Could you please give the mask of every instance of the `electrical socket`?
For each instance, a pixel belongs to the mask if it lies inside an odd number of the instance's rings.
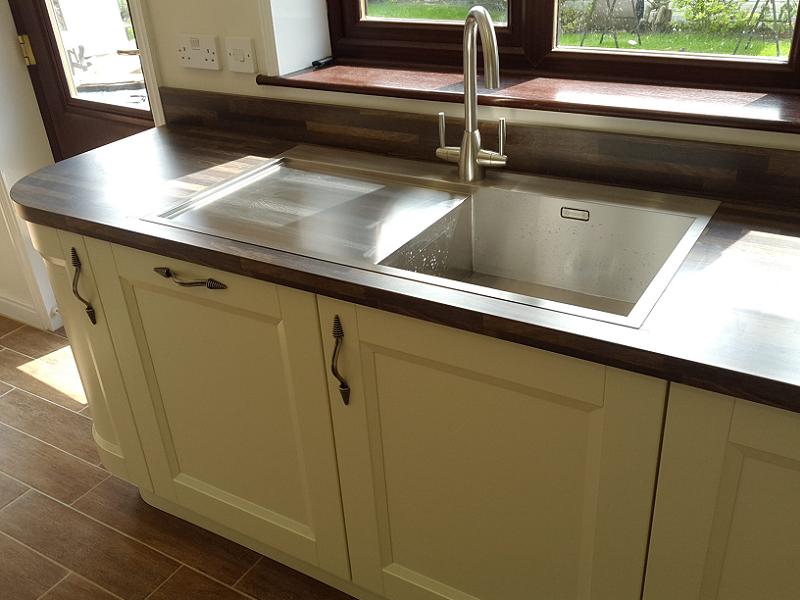
[[[219,70],[221,67],[218,49],[217,37],[213,35],[189,34],[179,36],[177,54],[181,65],[188,68],[192,68],[212,70]]]

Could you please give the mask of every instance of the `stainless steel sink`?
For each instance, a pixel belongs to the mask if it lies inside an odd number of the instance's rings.
[[[484,188],[382,261],[381,265],[409,272],[450,287],[558,311],[635,327],[640,326],[707,224],[718,204],[708,200],[661,196],[649,205],[580,200],[581,184],[567,184],[580,193],[552,195]],[[606,196],[613,188],[583,185],[585,193],[592,188]]]
[[[640,326],[716,210],[718,202],[508,173],[498,174],[490,184],[465,185],[450,181],[429,164],[300,146],[288,155],[231,179],[145,220],[229,239],[542,308],[634,327]]]

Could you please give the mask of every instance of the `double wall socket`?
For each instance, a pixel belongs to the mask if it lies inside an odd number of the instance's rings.
[[[190,68],[194,68],[212,70],[219,70],[221,65],[218,48],[217,36],[211,35],[180,35],[178,43],[178,55],[181,65]]]

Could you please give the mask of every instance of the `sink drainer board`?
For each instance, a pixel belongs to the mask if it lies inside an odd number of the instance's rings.
[[[343,172],[332,173],[305,162],[284,157],[264,164],[196,195],[168,211],[149,217],[145,220],[234,240],[354,266],[374,265],[465,200],[466,196],[447,191],[352,176]]]
[[[636,204],[634,190],[616,190],[621,200],[615,201],[614,188],[586,184],[564,183],[564,193],[554,193],[559,184],[550,180],[546,190],[518,190],[476,185],[471,196],[448,190],[446,182],[422,181],[423,186],[370,172],[284,157],[265,164],[196,195],[168,211],[145,218],[149,221],[351,266],[381,272],[500,299],[633,327],[640,327],[719,205],[715,201],[641,192],[649,201]]]

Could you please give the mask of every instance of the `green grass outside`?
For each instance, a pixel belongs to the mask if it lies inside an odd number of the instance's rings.
[[[472,4],[449,4],[444,2],[440,5],[422,4],[414,2],[397,2],[392,0],[380,1],[369,0],[367,4],[367,16],[372,17],[399,19],[444,20],[463,22]],[[487,7],[495,23],[505,23],[507,19],[507,10],[494,7]]]
[[[712,34],[696,32],[647,33],[641,33],[641,44],[629,44],[629,41],[637,41],[636,35],[625,31],[617,32],[620,49],[636,49],[646,51],[663,51],[711,54],[733,54],[739,36]],[[745,50],[746,36],[736,54],[744,56],[777,57],[775,39],[754,38],[749,47]],[[615,48],[613,36],[607,34],[600,47],[600,34],[590,33],[584,41],[584,47],[590,48],[594,47]],[[570,33],[561,35],[560,46],[579,46],[582,35],[578,33]],[[791,46],[791,39],[780,39],[781,57],[787,57]]]
[[[641,44],[629,44],[629,41],[637,41],[636,35],[623,30],[617,33],[620,50],[665,51],[710,54],[732,54],[738,40],[736,35],[712,34],[693,32],[641,33]],[[373,17],[397,19],[444,20],[463,22],[471,5],[464,3],[449,3],[445,0],[438,4],[425,4],[413,1],[393,0],[369,0],[367,4],[368,16]],[[742,42],[737,54],[743,56],[777,57],[775,40],[756,36],[745,50],[746,37]],[[588,48],[614,48],[613,36],[606,35],[600,47],[600,34],[591,33],[586,37],[583,47]],[[580,46],[581,33],[568,33],[561,36],[560,46]],[[488,8],[495,22],[504,23],[507,19],[506,9],[497,9],[497,2]],[[791,38],[780,39],[781,54],[782,59],[788,57],[791,44]]]

